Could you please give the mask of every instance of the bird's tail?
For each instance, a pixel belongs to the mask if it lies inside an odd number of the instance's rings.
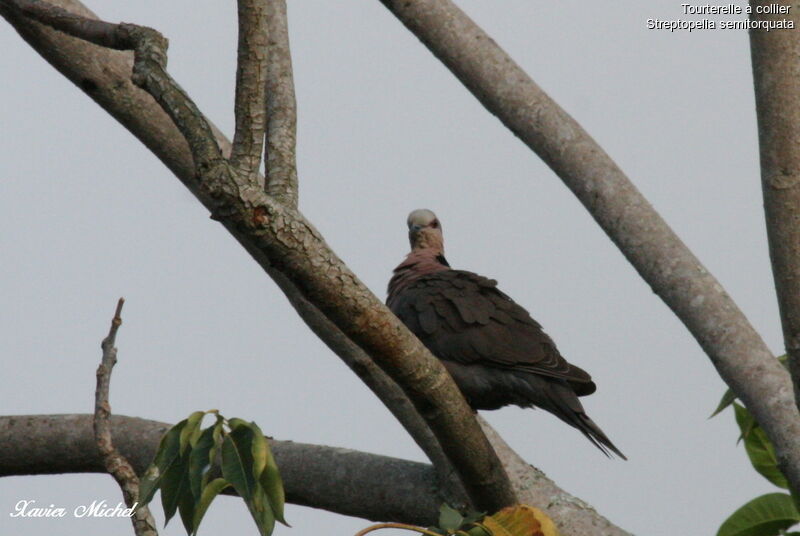
[[[573,425],[578,429],[596,446],[605,454],[610,457],[609,450],[624,460],[628,458],[622,453],[596,424],[584,413],[579,413],[575,415],[580,424]]]
[[[600,428],[586,413],[577,397],[569,387],[552,383],[548,398],[553,408],[551,412],[568,424],[576,428],[581,432],[600,450],[607,456],[611,457],[610,451],[624,460],[628,459],[613,443]]]

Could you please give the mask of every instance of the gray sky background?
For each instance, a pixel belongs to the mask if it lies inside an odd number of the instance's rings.
[[[707,420],[725,387],[693,338],[638,276],[560,180],[476,101],[434,57],[377,1],[291,0],[290,25],[300,119],[298,140],[301,209],[350,267],[383,299],[390,271],[407,252],[405,217],[412,208],[431,207],[443,220],[448,258],[454,266],[490,276],[540,321],[568,359],[591,372],[600,388],[584,402],[590,414],[631,460],[608,461],[578,433],[544,412],[509,408],[483,414],[525,458],[622,527],[640,535],[713,534],[724,518],[748,500],[774,489],[750,468],[730,412]],[[225,415],[252,419],[275,438],[339,446],[417,460],[423,455],[373,395],[306,328],[271,281],[168,171],[119,125],[41,59],[4,22],[0,24],[0,117],[4,132],[0,153],[0,347],[4,414],[87,413],[93,408],[94,373],[117,296],[127,297],[111,394],[113,412],[175,423],[197,409],[219,408]],[[731,294],[776,354],[783,350],[768,258],[759,179],[757,138],[747,35],[744,31],[665,32],[645,29],[647,18],[683,19],[679,0],[597,2],[525,0],[463,0],[459,3],[603,146]],[[170,71],[218,127],[231,134],[236,35],[234,2],[189,1],[95,1],[89,4],[103,19],[153,25],[170,39]],[[69,508],[101,499],[116,504],[121,495],[110,477],[102,475],[0,478],[0,535],[131,534],[128,520],[9,518],[20,498]],[[352,534],[367,522],[291,505],[286,516],[294,528],[277,527],[276,535]],[[242,503],[223,497],[210,509],[200,534],[256,534]],[[162,534],[184,534],[177,518]]]

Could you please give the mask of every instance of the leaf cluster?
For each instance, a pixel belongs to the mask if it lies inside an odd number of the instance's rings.
[[[262,536],[268,536],[272,533],[276,520],[286,524],[283,514],[285,498],[281,477],[265,436],[255,423],[236,418],[226,419],[215,410],[206,412],[197,411],[168,430],[162,438],[153,462],[146,471],[140,483],[140,504],[145,505],[151,501],[156,491],[160,490],[166,525],[178,510],[187,534],[195,535],[204,516],[214,498],[228,487],[232,487],[245,502]],[[202,419],[208,414],[213,414],[216,421],[210,426],[201,430]]]
[[[800,500],[787,493],[775,492],[760,496],[750,501],[738,509],[725,520],[717,532],[717,536],[800,536],[800,532],[785,532],[800,522]],[[715,416],[728,407],[733,405],[736,422],[740,429],[739,441],[744,443],[745,450],[752,465],[757,472],[777,487],[789,490],[789,484],[780,470],[774,448],[766,434],[746,408],[737,402],[736,396],[729,388],[724,394],[718,406],[711,417]],[[784,366],[788,366],[785,355],[778,358]]]

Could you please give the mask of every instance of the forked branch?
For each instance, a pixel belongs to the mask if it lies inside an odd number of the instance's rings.
[[[209,124],[189,98],[164,71],[166,41],[155,38],[156,31],[121,24],[115,31],[131,41],[114,41],[115,48],[127,45],[135,51],[133,82],[149,92],[177,126],[192,151],[198,186],[205,194],[202,199],[214,218],[220,220],[266,270],[276,269],[284,274],[293,285],[349,338],[368,353],[404,390],[435,434],[477,508],[494,511],[517,501],[501,464],[466,403],[442,365],[358,279],[327,246],[321,236],[300,213],[268,196],[250,174],[241,174],[222,157]],[[77,37],[92,36],[84,27],[92,27],[91,21],[63,28]],[[36,19],[47,24],[54,18],[46,13]],[[0,5],[12,3],[16,0],[1,0]]]
[[[26,41],[67,78],[84,91],[151,150],[201,202],[208,203],[206,191],[200,189],[195,178],[194,162],[187,144],[171,120],[150,96],[132,83],[130,77],[133,55],[95,46],[40,24],[31,22],[25,17],[6,9],[0,4],[0,14],[4,15]],[[448,464],[441,463],[446,459],[436,438],[403,391],[371,359],[364,351],[350,340],[311,303],[301,295],[295,286],[280,272],[272,267],[266,269],[304,321],[376,394],[434,463],[445,481],[449,481]],[[53,0],[61,7],[87,18],[97,17],[77,0]],[[219,130],[209,122],[223,156],[231,153],[231,144]],[[234,236],[239,237],[235,229],[230,229]],[[247,242],[239,240],[246,249]],[[451,504],[458,503],[451,498]]]

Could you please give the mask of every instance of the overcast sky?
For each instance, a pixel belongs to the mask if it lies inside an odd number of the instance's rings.
[[[414,208],[433,208],[443,222],[448,260],[455,267],[491,276],[544,326],[567,359],[592,373],[599,390],[584,401],[587,411],[631,461],[607,460],[576,431],[544,412],[512,408],[482,413],[525,458],[620,526],[639,535],[712,534],[728,515],[752,497],[775,490],[750,467],[730,412],[708,420],[725,387],[697,343],[641,279],[558,178],[496,120],[455,79],[378,1],[290,0],[290,26],[299,110],[298,156],[301,208],[340,256],[381,299],[391,271],[407,252],[405,217]],[[219,408],[225,415],[252,419],[275,438],[345,447],[416,460],[425,458],[384,407],[301,322],[274,284],[165,167],[110,117],[34,53],[4,21],[0,23],[0,116],[4,130],[0,153],[0,349],[4,414],[90,413],[100,345],[119,295],[127,299],[111,393],[112,412],[175,423],[197,409]],[[460,5],[605,148],[737,302],[774,352],[783,353],[761,206],[757,138],[747,33],[733,30],[678,32],[647,30],[647,18],[684,19],[679,0],[597,2],[526,0],[461,0]],[[153,25],[170,39],[169,70],[209,117],[231,136],[236,31],[234,3],[205,0],[96,0],[89,4],[103,19]],[[117,485],[106,475],[0,478],[0,535],[131,534],[128,519],[10,519],[14,504],[23,498],[70,508],[96,500],[121,501]],[[291,505],[285,515],[294,528],[277,527],[276,535],[352,534],[367,522]],[[225,497],[212,506],[200,534],[256,534],[241,502]],[[177,519],[162,534],[184,534]]]

